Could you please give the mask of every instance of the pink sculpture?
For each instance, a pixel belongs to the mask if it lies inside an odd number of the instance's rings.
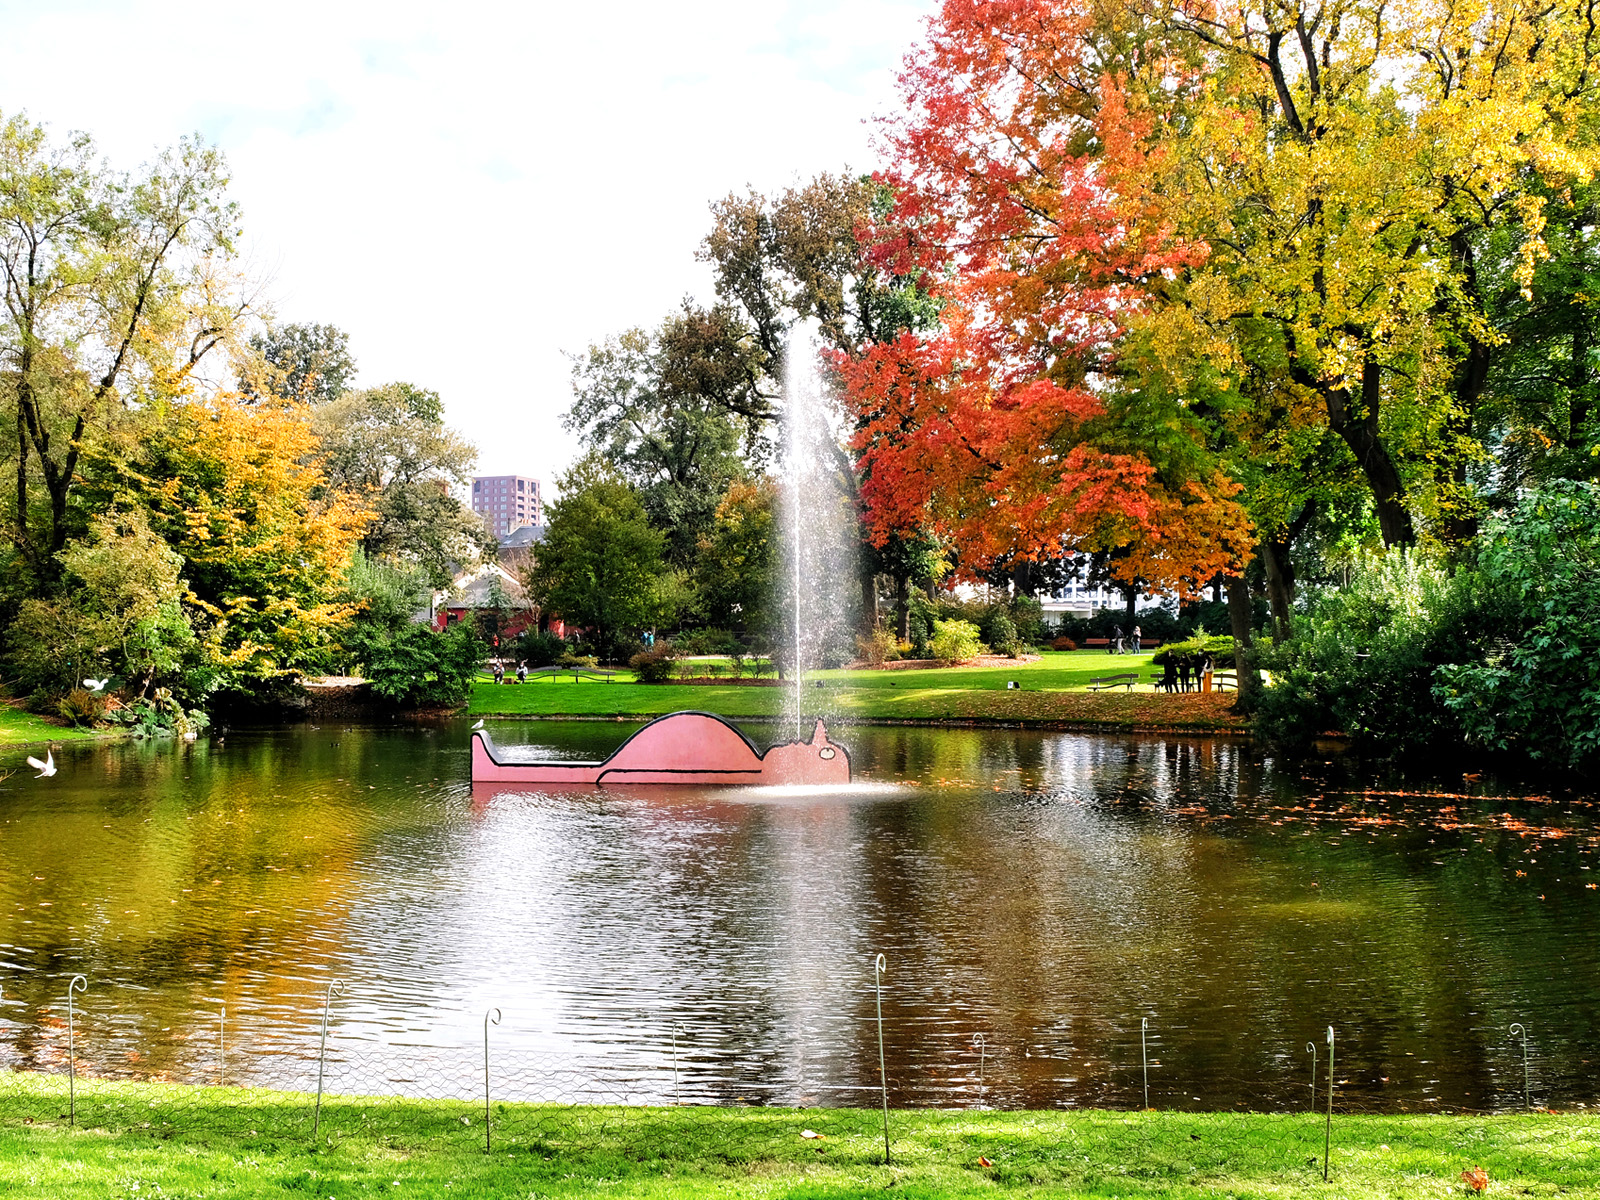
[[[847,749],[830,741],[823,721],[818,718],[811,740],[775,744],[762,755],[744,733],[716,715],[688,710],[659,718],[637,731],[603,763],[521,761],[496,747],[486,730],[473,731],[471,775],[473,782],[548,784],[696,784],[700,785],[847,784],[852,779]]]

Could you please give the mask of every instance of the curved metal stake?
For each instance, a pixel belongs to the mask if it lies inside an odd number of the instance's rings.
[[[1148,1080],[1147,1032],[1148,1028],[1148,1018],[1141,1018],[1141,1052],[1143,1071],[1143,1083],[1144,1109],[1149,1111]]]
[[[225,1034],[226,1006],[224,1002],[220,1007],[219,1020],[219,1074],[218,1087],[225,1086],[226,1046]]]
[[[69,982],[68,999],[69,1050],[69,1125],[75,1125],[75,1029],[73,997],[75,992],[86,992],[87,980],[83,974],[76,974]]]
[[[1512,1037],[1521,1036],[1524,1058],[1524,1078],[1525,1108],[1532,1109],[1529,1076],[1529,1053],[1527,1033],[1524,1025],[1520,1022],[1511,1024],[1509,1031]]]
[[[887,1079],[884,1049],[882,1008],[881,997],[883,976],[886,970],[886,957],[880,952],[875,958],[875,974],[877,1009],[878,1048],[879,1050],[885,1154],[885,1165],[890,1164],[890,1149],[887,1095]]]
[[[1327,1031],[1327,1065],[1328,1099],[1327,1116],[1325,1130],[1324,1181],[1328,1180],[1329,1156],[1331,1145],[1331,1121],[1333,1106],[1335,1033],[1334,1027],[1330,1025]]]
[[[979,1075],[980,1101],[980,1106],[983,1105],[985,1095],[984,1078],[984,1068],[986,1053],[986,1039],[984,1033],[980,1032],[975,1035],[974,1041],[980,1053]]]
[[[670,1025],[672,1062],[674,1082],[674,1105],[681,1105],[681,1096],[678,1065],[677,1044],[678,1027],[675,1022]]]
[[[326,1046],[331,1000],[336,991],[342,997],[344,993],[344,985],[342,981],[332,980],[328,985],[325,997],[325,1004],[322,1022],[316,1100],[314,1116],[313,1137],[317,1137],[320,1129],[320,1108],[323,1092]]]
[[[498,1006],[486,1011],[484,1021],[484,1071],[485,1093],[485,1147],[487,1153],[492,1148],[490,1092],[489,1037],[489,1025],[500,1025],[502,1017],[501,1011]]]
[[[1312,1111],[1315,1112],[1316,1106],[1316,1082],[1317,1060],[1317,1045],[1313,1042],[1308,1042],[1306,1048],[1312,1057],[1311,1072]]]

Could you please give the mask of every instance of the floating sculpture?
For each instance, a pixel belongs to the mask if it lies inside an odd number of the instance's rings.
[[[603,762],[533,761],[516,758],[516,752],[497,748],[487,730],[473,729],[471,778],[475,782],[584,785],[605,783],[726,785],[849,784],[851,773],[848,750],[830,741],[823,721],[818,719],[810,740],[776,744],[762,754],[743,732],[714,714],[686,710],[659,718],[637,731]]]

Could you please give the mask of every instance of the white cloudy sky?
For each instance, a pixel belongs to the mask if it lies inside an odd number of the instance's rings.
[[[551,479],[576,453],[558,422],[569,396],[566,352],[633,324],[653,324],[686,293],[709,299],[709,277],[692,256],[708,224],[707,202],[740,188],[774,189],[824,169],[873,167],[871,118],[893,107],[895,74],[934,0],[690,0],[675,4],[352,3],[332,0],[246,4],[190,0],[0,0],[0,112],[24,110],[56,131],[87,130],[115,164],[131,167],[186,133],[198,132],[227,152],[253,263],[281,320],[331,322],[349,331],[364,385],[402,378],[441,391],[450,421],[478,444],[482,473],[527,472]]]

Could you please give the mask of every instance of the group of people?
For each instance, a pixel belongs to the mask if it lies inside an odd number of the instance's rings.
[[[1167,656],[1163,664],[1163,676],[1154,684],[1157,689],[1169,692],[1200,690],[1205,675],[1214,669],[1215,660],[1213,655],[1208,652]]]
[[[504,684],[507,671],[505,662],[498,658],[492,660],[491,667],[494,684]],[[515,671],[516,678],[515,682],[519,684],[526,682],[528,670],[525,660],[519,662]]]
[[[1142,632],[1138,625],[1134,626],[1130,637],[1124,633],[1120,625],[1113,628],[1111,654],[1136,653],[1140,651]]]

